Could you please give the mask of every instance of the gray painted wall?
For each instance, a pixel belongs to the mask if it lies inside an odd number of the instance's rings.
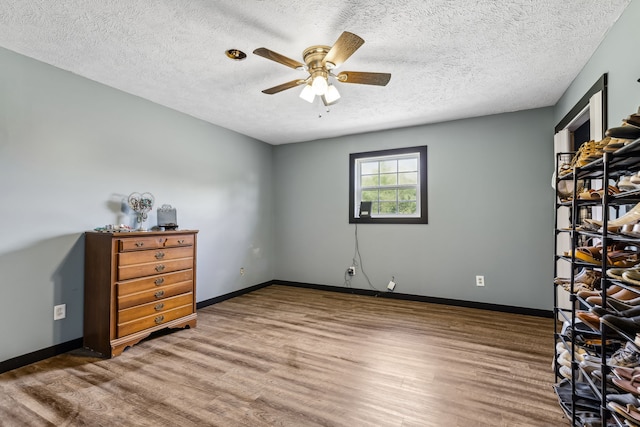
[[[552,129],[603,72],[609,72],[609,126],[614,126],[640,106],[640,56],[633,54],[640,35],[640,2],[632,2],[556,107],[306,143],[273,147],[21,56],[0,48],[0,295],[0,362],[82,336],[83,262],[83,231],[103,224],[125,221],[120,214],[120,199],[134,191],[151,191],[159,204],[169,203],[177,207],[180,226],[199,229],[198,301],[274,279],[341,286],[354,252],[354,225],[347,224],[348,153],[422,144],[429,145],[429,225],[360,225],[358,229],[363,265],[375,287],[383,290],[392,275],[396,277],[396,292],[544,309],[551,309],[553,194],[550,184],[552,168]],[[53,322],[53,304],[67,303],[67,320]],[[360,270],[352,282],[353,287],[369,288]],[[486,287],[478,289],[473,281],[476,274],[486,275]],[[240,277],[239,267],[244,267],[247,275]]]
[[[554,111],[554,126],[566,115],[577,102],[600,77],[603,73],[608,73],[608,127],[620,126],[622,120],[632,113],[636,113],[640,104],[640,57],[637,51],[640,38],[640,1],[632,1],[627,7],[617,22],[611,29],[597,50],[558,102]]]
[[[129,222],[121,214],[121,200],[130,193],[148,191],[155,195],[157,206],[167,203],[177,207],[180,228],[199,229],[198,247],[197,300],[201,301],[271,280],[274,274],[273,263],[272,146],[215,126],[0,48],[0,263],[0,361],[82,337],[84,231],[110,223]],[[53,322],[53,306],[60,303],[67,304],[67,319]],[[148,222],[154,226],[156,218],[154,209]],[[240,277],[241,266],[247,274]]]
[[[360,224],[358,228],[359,244],[364,269],[376,289],[384,289],[393,275],[397,283],[396,292],[402,293],[542,309],[552,309],[553,190],[550,184],[553,170],[552,140],[553,135],[552,108],[547,108],[514,113],[275,147],[274,167],[277,214],[275,219],[276,279],[339,286],[344,283],[344,271],[351,263],[355,245],[355,225],[348,223],[348,153],[418,145],[428,145],[428,181],[429,225],[402,225]],[[369,289],[368,282],[359,270],[352,282],[352,287]],[[475,284],[475,275],[485,275],[486,285],[483,289]]]

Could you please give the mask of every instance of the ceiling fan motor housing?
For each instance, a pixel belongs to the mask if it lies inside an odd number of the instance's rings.
[[[308,68],[309,72],[312,73],[314,71],[319,69],[327,72],[327,70],[333,68],[335,64],[327,63],[325,67],[324,59],[331,48],[330,46],[316,45],[308,48],[303,51],[303,59]]]

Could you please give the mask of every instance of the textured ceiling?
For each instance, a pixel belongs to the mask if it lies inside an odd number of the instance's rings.
[[[349,0],[314,2],[301,0],[1,0],[0,5],[0,46],[5,48],[271,144],[289,143],[554,105],[631,0]],[[298,97],[301,86],[273,95],[265,95],[260,91],[307,75],[251,53],[262,46],[301,62],[303,50],[312,45],[332,45],[344,30],[360,35],[366,43],[338,69],[342,71],[391,72],[392,78],[386,87],[336,83],[343,98],[328,110],[318,102],[311,105]],[[244,61],[233,61],[224,55],[229,48],[238,48],[249,55]]]

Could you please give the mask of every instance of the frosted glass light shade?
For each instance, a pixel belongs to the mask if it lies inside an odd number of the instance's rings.
[[[307,84],[308,85],[305,85],[302,91],[299,96],[306,101],[310,103],[312,103],[313,102],[315,97],[315,93],[311,85]]]
[[[329,85],[326,92],[324,96],[325,101],[327,104],[331,104],[335,102],[340,99],[340,95],[337,89],[334,85]]]
[[[316,95],[323,95],[327,92],[328,84],[327,79],[323,76],[317,76],[313,78],[312,87]]]

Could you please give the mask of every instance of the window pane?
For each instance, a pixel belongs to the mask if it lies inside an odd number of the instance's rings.
[[[380,172],[387,173],[393,172],[393,173],[397,172],[397,160],[388,160],[386,161],[381,161],[380,164]]]
[[[418,175],[417,172],[406,172],[404,173],[399,173],[398,176],[398,180],[400,185],[415,184],[417,184]]]
[[[361,201],[377,201],[378,199],[378,190],[364,190],[366,191],[362,191]]]
[[[398,161],[398,171],[401,172],[416,172],[418,169],[418,163],[417,158],[412,158],[414,159],[403,159]]]
[[[380,177],[380,185],[384,186],[385,185],[396,185],[397,183],[397,174],[393,173],[394,174],[381,174]]]
[[[415,214],[417,211],[417,205],[415,201],[413,202],[400,202],[399,205],[399,212],[403,214]]]
[[[397,205],[395,202],[381,202],[380,205],[380,214],[395,214]]]
[[[357,215],[359,202],[371,202],[371,219],[366,219],[361,222],[397,224],[405,223],[416,224],[427,224],[427,189],[421,185],[426,182],[427,166],[427,146],[417,146],[350,154],[349,179],[349,201],[350,205],[349,216],[350,223],[357,223],[361,221]]]
[[[394,202],[394,204],[397,199],[397,190],[393,189],[395,190],[381,190],[380,193],[380,200],[383,201],[392,201]]]
[[[361,163],[361,175],[365,175],[378,174],[379,172],[379,162],[375,161],[373,162],[365,162]]]
[[[403,189],[399,190],[399,200],[404,201],[415,201],[417,198],[416,193],[416,189]]]
[[[379,175],[369,175],[365,176],[361,176],[361,186],[364,187],[368,187],[379,186]]]

